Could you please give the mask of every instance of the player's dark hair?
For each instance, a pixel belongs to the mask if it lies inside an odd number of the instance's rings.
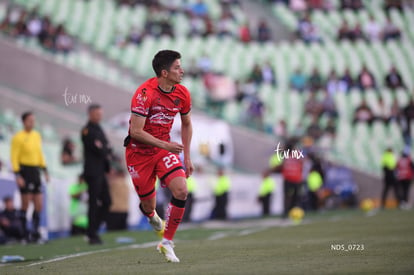
[[[102,107],[98,104],[92,104],[88,106],[88,113],[94,110],[99,109]]]
[[[34,114],[32,113],[34,112],[28,111],[26,112],[24,112],[21,116],[21,117],[22,122],[25,122],[28,117]]]
[[[152,61],[152,66],[155,73],[157,77],[161,76],[162,69],[163,70],[169,70],[174,61],[181,58],[181,54],[179,52],[170,50],[160,50],[154,57]]]
[[[4,197],[3,198],[3,202],[6,203],[8,201],[12,201],[13,200],[12,196],[8,195]]]

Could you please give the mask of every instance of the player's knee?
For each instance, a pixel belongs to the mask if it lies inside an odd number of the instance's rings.
[[[183,187],[184,188],[180,188],[175,191],[173,195],[176,199],[180,200],[184,200],[183,201],[187,199],[187,197],[188,193],[187,188]]]
[[[188,192],[186,183],[185,178],[178,177],[174,179],[173,179],[169,185],[169,188],[172,193],[173,197],[174,197],[179,200],[186,200],[187,198]]]

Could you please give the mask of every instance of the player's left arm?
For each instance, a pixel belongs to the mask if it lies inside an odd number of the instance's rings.
[[[39,153],[40,165],[41,167],[44,172],[46,182],[49,182],[50,178],[47,168],[47,167],[43,150],[42,141],[42,139],[39,133],[38,137],[39,141],[38,149],[39,147],[38,155]]]
[[[192,128],[191,113],[190,115],[190,112],[186,114],[181,114],[181,133],[182,143],[184,147],[183,152],[184,150],[184,164],[186,168],[186,176],[189,177],[193,173],[194,167],[191,160],[190,151],[192,136],[193,129]]]

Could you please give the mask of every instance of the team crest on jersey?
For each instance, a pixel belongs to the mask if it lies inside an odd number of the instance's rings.
[[[180,103],[180,99],[178,98],[177,97],[174,101],[175,106],[178,106]]]
[[[141,92],[142,97],[142,101],[144,101],[144,103],[147,99],[146,89],[147,90],[146,88],[143,88]]]
[[[144,102],[147,100],[147,95],[146,90],[148,89],[144,88],[140,91],[142,92],[137,95],[137,99],[138,101],[143,103]]]

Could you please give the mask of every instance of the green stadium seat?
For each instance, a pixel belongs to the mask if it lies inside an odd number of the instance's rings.
[[[353,106],[354,108],[360,104],[362,100],[362,96],[360,90],[355,88],[354,88],[350,90],[349,97],[350,103],[349,101],[349,106]]]
[[[392,64],[387,52],[385,48],[382,43],[378,42],[374,43],[372,43],[372,45],[371,50],[372,48],[374,58],[377,60],[377,63],[382,74],[382,76],[385,76]]]
[[[401,107],[405,107],[408,103],[409,99],[407,92],[403,89],[400,88],[395,91],[395,96],[399,103],[400,108]]]
[[[357,14],[353,11],[348,9],[343,12],[343,19],[347,20],[350,26],[355,26],[358,21]]]
[[[414,43],[410,43],[408,40],[404,40],[402,44],[402,46],[405,56],[406,60],[408,61],[407,64],[408,65],[412,75],[414,75],[414,63],[412,62],[410,62],[410,60],[414,60]]]
[[[91,70],[93,66],[93,61],[91,55],[86,51],[80,51],[82,52],[77,52],[72,54],[76,55],[77,60],[76,62],[78,67],[79,67],[85,71]]]
[[[327,21],[322,11],[317,10],[313,12],[312,12],[311,16],[312,22],[313,22],[318,25],[322,34],[326,34],[329,36],[327,37],[332,37],[330,22]],[[326,39],[323,40],[327,40],[325,37],[322,37]]]
[[[106,73],[105,71],[106,76],[105,79],[112,84],[117,85],[121,80],[121,76],[120,71],[116,68],[112,66],[107,66],[106,69]]]
[[[326,22],[329,22],[331,30],[330,32],[336,36],[337,31],[338,27],[342,24],[343,19],[340,15],[338,11],[331,11],[333,12],[329,12],[325,17]]]
[[[124,66],[130,68],[131,68],[134,66],[137,59],[137,57],[138,51],[136,46],[135,45],[129,44],[123,49],[121,58],[120,63]]]
[[[239,122],[240,111],[240,107],[238,103],[234,101],[229,101],[229,102],[225,104],[223,112],[223,118],[230,123],[235,124]]]
[[[354,165],[357,164],[357,167],[367,167],[369,164],[369,160],[367,155],[367,151],[365,146],[365,142],[361,141],[363,140],[359,138],[353,141],[351,151],[352,149],[351,154],[353,154],[353,158],[355,159]]]
[[[44,0],[41,5],[38,6],[38,12],[42,15],[48,15],[54,13],[56,8],[56,5],[59,4],[58,1],[52,0]]]
[[[398,27],[403,30],[405,28],[405,24],[403,16],[400,12],[395,9],[391,9],[390,12],[390,17],[392,22]]]
[[[369,21],[369,15],[368,11],[364,10],[361,10],[356,14],[358,18],[358,22],[363,26]]]
[[[93,68],[92,72],[94,76],[95,76],[103,80],[106,80],[107,78],[107,72],[108,70],[106,66],[103,62],[104,61],[98,60],[94,60],[92,68]]]
[[[295,30],[297,27],[297,20],[295,16],[292,11],[282,4],[276,4],[274,10],[275,15],[291,30]]]
[[[334,97],[336,106],[340,115],[340,117],[347,118],[349,118],[347,103],[347,95],[344,94],[346,93],[338,92],[337,92]]]
[[[387,134],[387,130],[386,127],[382,121],[374,121],[372,127],[372,141],[378,142],[379,140],[383,140],[383,136],[384,138]]]
[[[108,57],[116,61],[120,61],[123,50],[119,47],[115,45],[110,45],[108,48],[107,53]]]
[[[49,141],[56,142],[58,141],[58,137],[55,129],[49,124],[45,124],[41,126],[41,131],[42,137],[44,141]]]
[[[66,26],[66,28],[70,34],[75,35],[77,35],[81,30],[81,26],[82,26],[85,14],[85,6],[83,2],[77,1],[74,4],[73,8],[73,12],[69,14]]]
[[[380,95],[384,101],[385,105],[387,106],[391,106],[392,104],[393,99],[393,95],[394,95],[392,91],[387,88],[383,88],[378,91],[380,91]]]
[[[65,0],[61,0],[57,6],[57,7],[54,12],[54,13],[51,14],[51,18],[52,22],[56,24],[60,24],[65,23],[69,16],[72,11],[72,9],[74,1]]]

